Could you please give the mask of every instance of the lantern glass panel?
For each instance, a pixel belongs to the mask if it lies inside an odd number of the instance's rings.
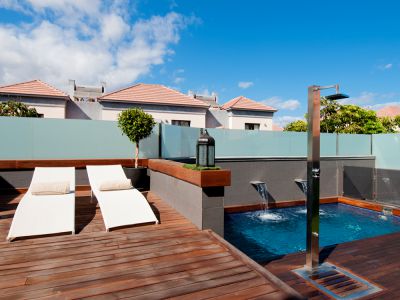
[[[213,145],[209,146],[208,147],[208,166],[210,167],[214,167],[215,163],[215,146],[211,146]]]
[[[198,157],[198,165],[201,166],[207,166],[207,145],[202,145],[201,143],[198,147],[198,152],[199,150]]]

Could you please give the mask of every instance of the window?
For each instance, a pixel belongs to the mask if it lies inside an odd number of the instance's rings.
[[[190,127],[190,121],[184,120],[172,120],[172,125],[174,125],[186,127]]]
[[[260,128],[260,124],[254,123],[245,123],[245,130],[259,130]]]

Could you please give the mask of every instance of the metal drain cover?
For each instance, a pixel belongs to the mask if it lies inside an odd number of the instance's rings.
[[[345,300],[354,300],[382,291],[382,289],[371,283],[347,271],[328,263],[321,264],[317,273],[312,274],[306,266],[292,271],[326,294],[336,299]]]

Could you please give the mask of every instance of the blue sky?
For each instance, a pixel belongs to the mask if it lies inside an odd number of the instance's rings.
[[[72,1],[62,0],[44,1],[34,0],[18,1],[0,0],[0,37],[4,45],[0,55],[0,83],[10,83],[39,77],[66,90],[66,81],[71,77],[84,84],[95,84],[104,79],[110,90],[136,82],[159,83],[178,89],[185,93],[189,90],[205,93],[217,92],[221,103],[241,95],[278,107],[276,122],[281,124],[303,116],[306,110],[306,98],[307,86],[314,84],[330,84],[339,83],[344,91],[352,96],[349,102],[374,108],[390,103],[399,101],[400,49],[400,4],[396,1],[259,1],[166,0],[120,1]]]

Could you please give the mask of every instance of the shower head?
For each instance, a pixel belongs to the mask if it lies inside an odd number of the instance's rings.
[[[349,98],[349,96],[345,94],[339,93],[335,93],[337,94],[334,94],[326,96],[324,97],[328,100],[338,100],[342,99]]]

